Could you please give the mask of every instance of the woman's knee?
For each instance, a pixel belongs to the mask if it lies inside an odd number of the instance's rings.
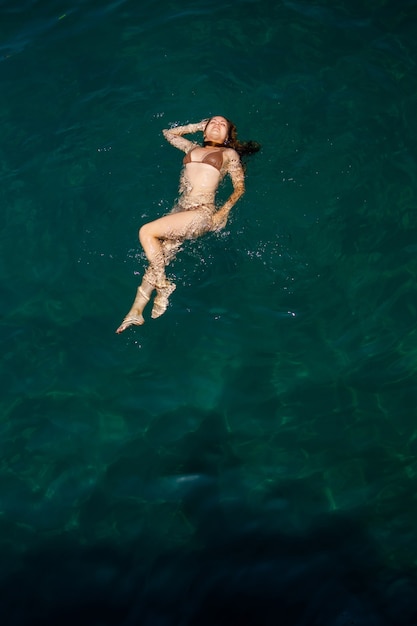
[[[146,241],[150,237],[152,236],[151,227],[150,228],[150,223],[147,223],[140,227],[138,234],[140,243],[141,242]]]

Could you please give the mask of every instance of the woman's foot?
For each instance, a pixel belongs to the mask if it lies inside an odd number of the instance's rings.
[[[136,297],[134,302],[130,310],[124,319],[121,325],[114,331],[118,334],[122,333],[125,330],[130,326],[135,325],[143,325],[145,321],[143,317],[142,313],[146,305],[149,301],[152,288],[149,284],[148,287],[150,288],[145,290],[143,284],[138,288]]]

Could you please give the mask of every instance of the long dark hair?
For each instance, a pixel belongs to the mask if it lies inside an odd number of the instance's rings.
[[[253,141],[239,141],[237,137],[237,130],[236,126],[232,121],[227,118],[223,118],[228,122],[228,134],[223,144],[225,147],[234,149],[239,155],[241,157],[248,156],[257,152],[261,149],[261,145],[257,142]],[[212,118],[208,118],[207,124],[209,123]]]

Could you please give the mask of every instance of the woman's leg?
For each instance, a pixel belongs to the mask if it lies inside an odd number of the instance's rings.
[[[132,325],[140,325],[144,324],[143,311],[149,301],[154,288],[151,284],[147,282],[144,277],[140,286],[138,287],[136,296],[131,308],[125,317],[121,325],[117,328],[116,333],[119,334]]]
[[[172,281],[167,279],[165,273],[163,279],[155,280],[156,288],[156,295],[154,299],[151,317],[154,319],[161,316],[166,310],[168,306],[170,296],[176,288],[176,286]],[[162,240],[162,244],[164,259],[164,268],[173,260],[183,244],[183,240],[176,240],[176,241],[166,239]],[[150,266],[147,271],[152,274],[152,267]]]
[[[184,211],[168,215],[143,226],[140,230],[139,235],[142,246],[150,263],[149,272],[156,275],[155,283],[157,294],[154,300],[151,316],[154,319],[160,317],[167,309],[169,302],[169,298],[176,286],[165,277],[165,266],[174,258],[184,239],[195,238],[209,230],[207,216],[199,210],[195,211]]]
[[[169,297],[176,286],[166,278],[165,267],[168,262],[173,259],[183,240],[196,237],[210,230],[209,220],[205,214],[197,210],[173,213],[142,226],[139,232],[139,239],[150,265],[146,271],[141,285],[138,289],[133,305],[121,324],[115,332],[119,334],[132,325],[141,325],[145,322],[142,313],[150,298],[153,290],[157,290],[152,311],[152,318],[156,318],[164,313],[168,305]]]
[[[158,269],[164,273],[165,263],[163,241],[165,240],[176,241],[198,237],[211,229],[211,224],[210,219],[201,210],[190,210],[171,214],[165,216],[142,226],[139,232],[139,238],[150,265],[156,270]]]

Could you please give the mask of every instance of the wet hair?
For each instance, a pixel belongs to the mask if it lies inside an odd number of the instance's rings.
[[[253,141],[239,141],[237,137],[237,129],[235,124],[231,120],[224,118],[228,124],[228,134],[223,144],[221,144],[225,147],[234,149],[239,155],[240,158],[253,154],[257,152],[261,149],[261,145],[257,142]],[[211,117],[207,122],[206,126],[213,118]]]

